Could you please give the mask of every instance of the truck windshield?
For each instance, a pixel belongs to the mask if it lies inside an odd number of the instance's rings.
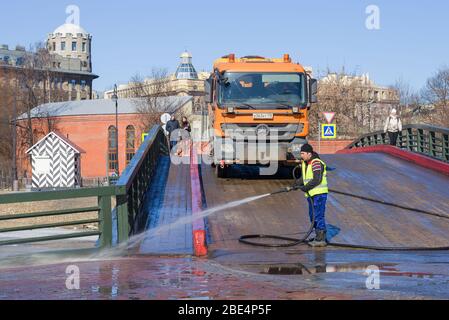
[[[305,89],[304,82],[304,74],[298,73],[233,73],[229,72],[224,74],[220,84],[219,101],[220,105],[243,105],[260,106],[285,108],[285,106],[297,106],[305,103],[305,99],[304,95]]]

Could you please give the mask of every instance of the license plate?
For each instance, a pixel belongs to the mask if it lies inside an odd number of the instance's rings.
[[[272,120],[274,117],[274,115],[269,113],[255,113],[253,116],[254,119],[257,120]]]

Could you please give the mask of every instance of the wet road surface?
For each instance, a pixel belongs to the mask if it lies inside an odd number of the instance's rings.
[[[432,273],[441,269],[437,266],[441,261],[434,257],[426,257],[434,261],[428,264],[428,269],[404,273],[400,272],[401,264],[381,265],[380,290],[367,290],[366,285],[366,264],[362,263],[343,266],[339,269],[331,265],[326,267],[309,265],[307,274],[273,274],[267,271],[275,267],[269,263],[269,257],[264,261],[254,261],[249,258],[243,265],[241,260],[234,266],[227,262],[223,264],[215,260],[200,260],[192,258],[157,257],[137,257],[106,261],[90,261],[73,263],[80,271],[80,290],[70,290],[66,288],[68,262],[61,264],[2,270],[0,274],[0,299],[91,299],[95,300],[112,299],[151,300],[184,300],[234,299],[241,300],[254,299],[259,300],[276,299],[416,299],[449,298],[448,281],[448,274]],[[284,265],[284,270],[304,267],[293,259],[292,263]],[[251,255],[240,257],[246,259]],[[321,271],[327,269],[329,273]]]
[[[297,236],[308,229],[309,223],[306,213],[306,201],[301,193],[290,193],[267,198],[209,216],[207,220],[211,240],[209,259],[198,259],[187,256],[149,256],[143,255],[118,258],[111,256],[107,259],[66,257],[62,260],[35,257],[8,265],[0,262],[0,299],[247,299],[449,299],[449,252],[376,252],[360,250],[345,250],[333,248],[312,250],[305,246],[282,249],[256,248],[240,244],[237,239],[244,234],[258,233]],[[329,174],[329,182],[333,188],[433,211],[444,214],[449,212],[449,178],[385,155],[375,155],[327,156],[323,159],[337,170]],[[328,204],[328,223],[333,231],[333,240],[340,242],[395,246],[436,246],[449,244],[449,221],[441,219],[423,216],[354,199],[331,195]],[[272,179],[255,178],[251,168],[243,168],[234,172],[234,179],[222,180],[216,179],[211,168],[203,166],[202,170],[206,201],[208,208],[274,191],[292,184],[288,171]],[[66,289],[66,268],[72,264],[80,270],[80,290]],[[181,180],[190,186],[187,172],[171,168],[165,189],[169,190]],[[171,208],[182,207],[184,214],[189,210],[187,194],[165,194],[159,200],[175,199]],[[380,290],[368,290],[367,281],[373,268],[378,269]],[[383,168],[388,168],[388,174],[383,174]],[[141,248],[149,247],[144,241]],[[172,212],[165,209],[159,212]]]

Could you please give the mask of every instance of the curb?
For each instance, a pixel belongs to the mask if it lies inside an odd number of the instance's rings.
[[[375,146],[359,148],[341,150],[336,154],[346,154],[369,153],[377,153],[379,152],[388,154],[402,159],[416,164],[418,165],[449,176],[449,164],[423,155],[400,149],[399,148],[387,145],[382,145],[380,146]]]
[[[206,231],[204,219],[200,217],[202,210],[202,199],[201,184],[199,175],[198,164],[198,155],[196,147],[192,143],[191,148],[191,157],[190,162],[191,182],[192,204],[192,215],[197,218],[192,222],[193,228],[193,237],[194,255],[197,257],[204,257],[208,255],[208,251],[206,237]]]

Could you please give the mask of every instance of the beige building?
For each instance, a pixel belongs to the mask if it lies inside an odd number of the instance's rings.
[[[0,81],[13,81],[18,78],[22,70],[29,68],[30,61],[37,59],[40,61],[38,66],[33,67],[34,75],[37,79],[39,89],[41,89],[48,102],[70,101],[77,100],[91,100],[96,95],[93,91],[93,80],[99,77],[92,73],[91,50],[92,36],[78,25],[70,24],[64,24],[48,35],[46,44],[48,52],[37,51],[39,53],[26,51],[24,47],[18,45],[15,49],[11,49],[6,45],[0,45]]]
[[[355,76],[343,74],[331,73],[326,76],[320,79],[320,85],[324,86],[327,84],[338,83],[347,86],[351,86],[357,90],[360,97],[361,102],[371,101],[375,103],[386,104],[395,104],[399,102],[399,99],[397,90],[387,87],[380,86],[374,83],[374,81],[370,79],[369,74],[365,74],[360,76]]]

